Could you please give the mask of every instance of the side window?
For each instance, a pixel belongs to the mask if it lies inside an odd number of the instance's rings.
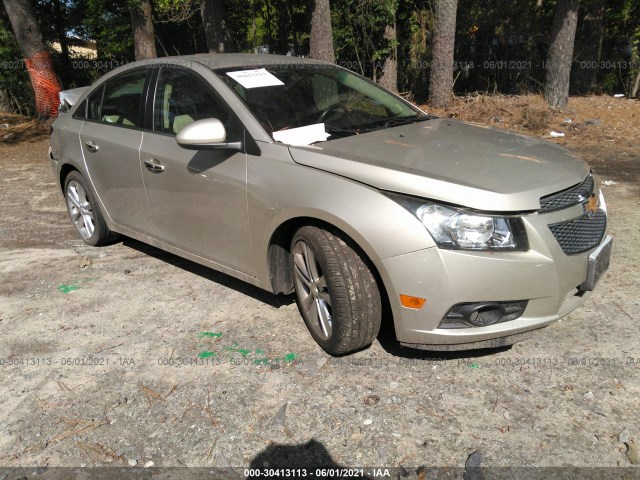
[[[154,106],[154,131],[173,134],[177,134],[182,128],[195,121],[210,118],[218,118],[223,124],[227,132],[227,141],[236,141],[241,139],[242,133],[242,126],[223,100],[216,94],[212,88],[194,75],[183,69],[166,67],[161,70],[156,90]]]
[[[102,86],[95,91],[87,98],[87,107],[86,118],[90,120],[100,121],[101,117],[100,116],[101,105],[104,86]]]
[[[78,119],[85,119],[86,117],[87,101],[86,98],[77,108],[74,114],[73,113],[73,118]]]
[[[145,70],[139,70],[121,75],[108,81],[105,86],[102,107],[99,113],[100,122],[128,126],[138,127],[142,126],[141,105],[147,71]],[[91,101],[90,99],[89,110],[89,116],[93,117],[91,109]]]

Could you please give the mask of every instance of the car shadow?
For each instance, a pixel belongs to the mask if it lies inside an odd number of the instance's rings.
[[[312,438],[308,442],[300,444],[284,444],[272,443],[253,457],[248,468],[244,469],[244,480],[252,480],[272,478],[279,473],[287,478],[296,479],[320,478],[334,480],[388,478],[407,478],[411,479],[432,478],[452,478],[468,480],[485,480],[480,463],[482,460],[481,455],[474,455],[472,461],[467,460],[464,467],[428,467],[424,465],[416,466],[373,466],[366,468],[342,465],[335,461],[326,447],[316,439]]]
[[[173,266],[199,276],[205,279],[219,284],[253,298],[266,304],[274,308],[278,308],[290,305],[295,302],[295,295],[291,294],[287,295],[275,295],[243,281],[226,274],[168,252],[131,238],[127,237],[122,237],[122,244],[127,247],[167,263]]]
[[[186,271],[239,292],[275,308],[279,308],[295,303],[295,294],[283,295],[276,295],[226,274],[131,238],[122,236],[122,245]],[[475,358],[491,355],[510,350],[510,346],[494,348],[456,351],[431,351],[415,349],[401,346],[396,337],[393,325],[391,311],[388,302],[383,300],[383,321],[377,339],[383,349],[389,354],[399,358],[435,361],[445,361]],[[382,292],[384,300],[386,294]]]
[[[225,150],[207,150],[205,151],[197,151],[188,163],[187,170],[193,175],[198,175],[208,170],[216,167],[238,153],[237,151]]]
[[[311,439],[307,443],[290,445],[282,444],[271,444],[261,451],[251,460],[249,468],[245,472],[249,473],[244,479],[263,479],[265,472],[283,470],[293,474],[289,478],[309,478],[313,476],[330,479],[371,479],[372,477],[362,474],[360,469],[352,469],[337,463],[323,444],[315,439]],[[351,469],[354,473],[349,474]]]
[[[407,359],[424,360],[435,362],[444,362],[454,360],[467,360],[494,355],[503,352],[510,350],[513,346],[507,346],[491,348],[464,350],[441,351],[416,349],[402,346],[395,337],[395,332],[383,331],[382,329],[377,339],[383,349],[389,354],[394,356]]]

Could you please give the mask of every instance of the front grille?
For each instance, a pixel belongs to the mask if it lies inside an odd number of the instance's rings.
[[[590,173],[585,180],[580,184],[563,191],[548,195],[540,198],[541,207],[540,212],[549,212],[559,210],[582,203],[590,197],[594,190],[594,181],[593,177]]]
[[[565,222],[548,225],[551,231],[559,243],[565,254],[571,255],[587,251],[599,245],[605,233],[607,221],[606,214],[603,210],[599,210],[593,214],[589,213]]]

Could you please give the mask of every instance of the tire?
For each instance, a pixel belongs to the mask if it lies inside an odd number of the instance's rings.
[[[88,244],[94,246],[103,245],[112,242],[117,239],[118,235],[110,231],[107,226],[91,190],[83,176],[78,171],[71,171],[65,179],[64,188],[64,194],[67,206],[69,217],[76,230],[82,239]]]
[[[312,226],[305,226],[297,231],[292,241],[291,250],[291,265],[299,310],[311,334],[320,347],[332,355],[340,355],[358,350],[370,345],[376,337],[380,329],[382,313],[380,292],[375,277],[363,259],[354,249],[353,242],[331,231]]]

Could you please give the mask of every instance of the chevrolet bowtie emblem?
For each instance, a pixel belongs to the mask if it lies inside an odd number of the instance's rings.
[[[596,213],[598,209],[598,200],[594,193],[589,198],[587,203],[583,204],[584,211],[587,213]]]

